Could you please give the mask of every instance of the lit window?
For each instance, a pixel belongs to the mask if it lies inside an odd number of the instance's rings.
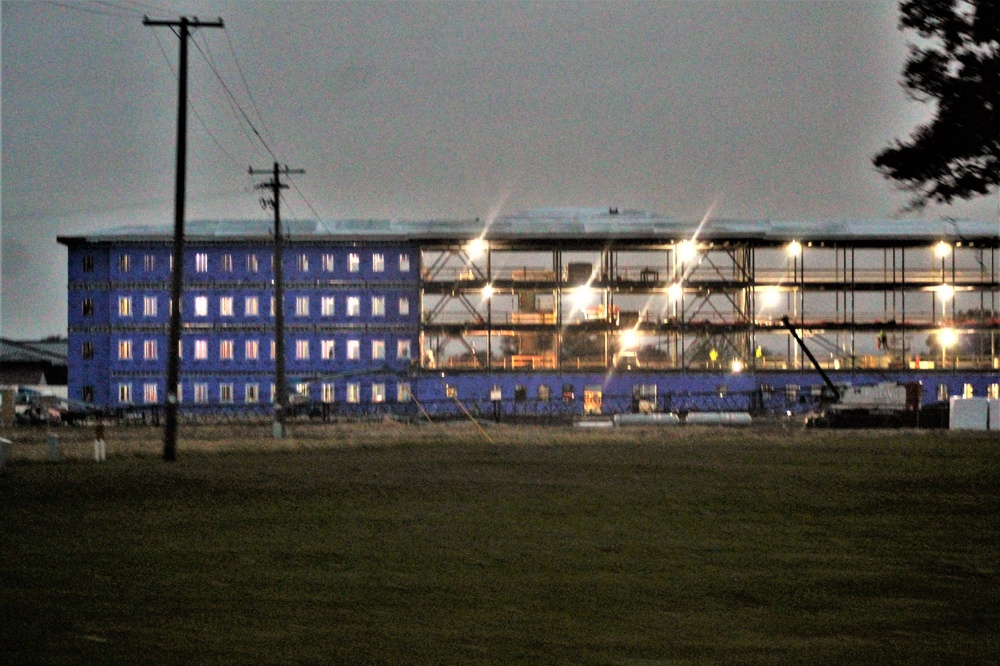
[[[144,257],[144,266],[146,272],[151,272],[155,271],[156,261],[155,255],[146,254]]]
[[[221,256],[222,272],[233,272],[233,263],[231,254],[225,254]]]
[[[385,296],[373,296],[371,301],[372,307],[372,316],[385,316]]]
[[[300,360],[307,360],[309,357],[309,340],[296,340],[296,358]]]
[[[144,340],[144,358],[147,360],[156,360],[158,357],[158,345],[156,339],[152,340]]]
[[[257,255],[252,253],[247,255],[246,260],[246,268],[248,272],[254,273],[258,272],[258,262]]]
[[[351,273],[359,272],[360,268],[360,256],[356,253],[351,253],[348,257],[348,268]]]
[[[208,315],[208,298],[205,296],[198,296],[194,298],[195,309],[194,316],[204,317]]]
[[[233,296],[224,296],[220,298],[220,316],[233,316],[234,311],[233,302]]]
[[[89,341],[85,341],[82,346],[81,355],[83,359],[92,359],[94,354],[94,347],[93,342]]]
[[[360,360],[360,340],[347,340],[347,358],[350,360]]]
[[[326,403],[330,403],[335,402],[335,387],[333,383],[322,383],[322,392],[321,396],[322,402]]]
[[[128,272],[130,269],[130,255],[126,254],[122,254],[119,258],[119,267],[122,272]]]
[[[297,260],[297,265],[299,272],[308,272],[309,265],[308,260],[308,256],[304,253],[298,255]]]
[[[385,358],[385,342],[381,340],[372,340],[372,360],[381,360]]]
[[[380,403],[385,402],[385,383],[373,383],[371,389],[372,387],[372,403]]]
[[[201,339],[195,340],[194,353],[194,358],[197,360],[205,360],[208,356],[208,345],[207,340]]]
[[[245,299],[245,316],[250,317],[258,316],[259,304],[257,296],[247,296]]]
[[[245,360],[255,360],[258,358],[259,350],[259,342],[256,340],[245,340]]]
[[[335,357],[335,340],[321,340],[321,358],[324,360],[333,360]]]
[[[154,404],[158,402],[158,397],[157,384],[153,383],[146,383],[144,386],[144,402],[147,404]]]
[[[410,384],[406,382],[401,382],[397,384],[397,402],[409,402],[411,399],[411,393]]]
[[[346,389],[347,387],[347,403],[360,403],[360,383],[348,383]]]
[[[196,272],[200,273],[204,273],[208,272],[208,257],[207,253],[196,253]]]
[[[322,266],[324,272],[333,272],[334,268],[334,254],[324,254],[322,260]]]
[[[399,254],[399,268],[400,272],[409,272],[410,268],[410,258],[408,254]]]
[[[321,312],[322,316],[333,316],[335,312],[334,301],[334,296],[323,296],[321,299]]]
[[[410,308],[409,299],[408,297],[400,297],[398,303],[399,315],[404,316],[409,315]]]
[[[276,341],[271,339],[270,344],[270,360],[274,360],[276,356]]]
[[[132,387],[131,383],[122,383],[118,385],[119,391],[119,403],[132,403]]]
[[[123,317],[132,317],[132,301],[130,296],[119,296],[119,315]]]
[[[194,403],[208,403],[208,383],[196,383],[193,385],[194,393]]]
[[[411,359],[411,340],[398,340],[397,345],[397,359]]]
[[[384,254],[380,253],[373,253],[372,258],[372,268],[373,272],[383,272],[385,267]]]
[[[259,400],[259,385],[255,383],[249,383],[245,385],[245,403],[257,403]]]
[[[158,305],[158,300],[157,296],[144,296],[144,316],[152,317],[157,315]]]
[[[234,357],[234,340],[220,340],[220,347],[219,358],[223,360],[232,360]]]
[[[120,340],[118,344],[118,356],[119,360],[132,360],[132,340]]]
[[[353,317],[360,316],[360,298],[352,296],[347,298],[347,316]]]
[[[297,296],[296,299],[296,316],[308,316],[309,312],[309,296]]]
[[[234,401],[233,394],[234,396],[233,383],[220,383],[219,388],[219,403],[233,403]]]
[[[309,383],[297,383],[295,389],[296,395],[307,399],[309,398]]]
[[[82,301],[82,312],[83,316],[93,316],[94,312],[94,302],[92,298],[87,298]]]
[[[271,295],[270,300],[270,316],[273,317],[275,316],[275,297]]]

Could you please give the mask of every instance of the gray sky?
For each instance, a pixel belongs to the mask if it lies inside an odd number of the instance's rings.
[[[167,29],[142,26],[142,15],[175,20],[181,15],[224,20],[227,28],[197,31],[191,58],[187,218],[268,218],[245,170],[275,161],[231,104],[207,57],[279,161],[308,172],[295,178],[284,209],[291,218],[470,218],[547,206],[616,206],[643,209],[683,220],[698,220],[712,204],[714,217],[792,219],[882,219],[893,216],[906,199],[870,167],[871,156],[926,116],[928,108],[910,101],[898,85],[908,37],[897,30],[897,9],[892,2],[809,1],[520,3],[516,2],[172,2],[165,0],[14,2],[2,2],[2,335],[17,338],[66,333],[66,252],[54,238],[120,224],[171,224],[175,157],[178,39]],[[962,217],[997,220],[999,197],[948,207],[932,207],[913,218]]]

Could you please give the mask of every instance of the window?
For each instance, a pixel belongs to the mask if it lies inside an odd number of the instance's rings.
[[[258,259],[256,254],[251,253],[246,256],[246,268],[248,272],[254,273],[258,273]]]
[[[347,340],[347,358],[350,360],[360,360],[360,340]]]
[[[378,316],[380,317],[385,316],[385,296],[373,296],[371,301],[372,313],[372,317]]]
[[[158,357],[158,344],[156,339],[144,340],[144,358],[147,360],[156,360]]]
[[[219,301],[220,307],[220,316],[233,316],[234,311],[233,304],[233,296],[222,296]]]
[[[118,344],[118,354],[119,360],[132,360],[132,340],[120,340]]]
[[[996,383],[992,383],[987,386],[987,398],[995,400],[1000,398],[1000,384]]]
[[[258,296],[246,296],[245,299],[245,316],[249,317],[253,317],[258,316]]]
[[[360,403],[360,383],[348,383],[346,389],[347,387],[347,403]]]
[[[385,265],[384,254],[380,253],[373,253],[372,258],[372,268],[373,272],[384,272]]]
[[[308,316],[309,312],[309,296],[297,296],[296,299],[296,316]]]
[[[130,296],[119,296],[119,315],[123,317],[132,317],[132,300]]]
[[[537,389],[537,397],[539,401],[546,402],[550,401],[550,390],[549,386],[545,384],[540,384]]]
[[[330,403],[335,402],[335,387],[333,383],[323,383],[322,386],[321,398],[323,403]]]
[[[193,385],[194,391],[194,403],[208,403],[208,383],[196,383]]]
[[[91,385],[87,385],[82,387],[81,397],[84,402],[94,402],[94,387]]]
[[[271,382],[270,387],[270,401],[272,404],[275,403],[276,389],[275,384]]]
[[[232,360],[234,357],[234,340],[221,340],[220,345],[219,358],[222,360]]]
[[[397,340],[397,359],[411,359],[411,340]]]
[[[219,403],[233,403],[234,401],[233,383],[219,383]]]
[[[347,316],[352,317],[360,316],[360,297],[353,296],[347,298]]]
[[[205,296],[196,296],[194,300],[195,306],[195,316],[204,317],[208,315],[208,298]]]
[[[399,272],[409,272],[410,268],[410,258],[408,254],[399,254]]]
[[[130,269],[130,255],[126,254],[122,254],[119,258],[119,265],[121,272],[128,272]]]
[[[208,344],[206,339],[195,340],[194,353],[194,358],[197,360],[205,360],[208,356]]]
[[[321,340],[321,358],[324,360],[333,360],[335,357],[335,340]]]
[[[322,260],[322,267],[324,272],[333,272],[334,268],[334,255],[329,253],[323,255]]]
[[[245,403],[257,403],[259,400],[259,385],[255,383],[245,384]]]
[[[296,340],[296,358],[300,360],[305,360],[309,359],[309,340]]]
[[[275,297],[271,295],[270,300],[270,316],[273,317],[275,316]]]
[[[322,316],[333,316],[335,312],[334,300],[334,296],[323,296],[321,299],[321,312]]]
[[[83,359],[92,359],[94,354],[94,346],[92,341],[86,341],[82,344],[81,355]]]
[[[144,266],[146,272],[151,272],[155,271],[156,263],[156,259],[155,255],[147,254],[144,257]]]
[[[82,312],[83,316],[93,316],[94,312],[94,302],[92,298],[85,298],[82,302]]]
[[[154,295],[150,296],[145,296],[143,300],[144,304],[144,316],[150,317],[154,317],[157,315],[158,305],[158,297]]]
[[[179,404],[183,401],[183,386],[179,381],[176,387],[176,399]]]
[[[82,260],[82,267],[84,272],[92,272],[94,269],[94,255],[85,255]]]
[[[245,340],[245,360],[255,360],[258,358],[259,350],[259,342],[256,340]]]
[[[297,256],[297,267],[299,272],[308,272],[309,265],[308,260],[308,256],[303,253]]]
[[[200,273],[204,273],[208,272],[208,257],[207,253],[196,253],[196,272]]]
[[[157,384],[153,383],[146,383],[143,388],[144,400],[145,404],[154,404],[158,402],[158,397]]]
[[[405,316],[409,315],[410,308],[409,299],[408,297],[400,297],[398,303],[399,316]]]
[[[119,401],[121,403],[132,403],[132,387],[131,383],[121,383],[118,385]]]
[[[309,383],[300,382],[295,385],[295,392],[297,396],[307,399],[309,398]]]
[[[373,383],[371,388],[372,390],[372,403],[381,403],[385,402],[385,383]]]
[[[356,253],[350,253],[348,257],[348,266],[349,272],[354,273],[359,272],[360,268],[360,256]]]
[[[271,339],[270,344],[270,360],[274,360],[276,356],[276,341]]]
[[[401,382],[397,384],[397,402],[409,402],[411,399],[411,393],[410,384],[407,382]]]
[[[373,340],[371,350],[372,348],[372,360],[383,360],[385,357],[385,342],[382,340]]]
[[[224,254],[221,258],[221,262],[222,266],[221,268],[223,272],[233,272],[233,263],[231,254]]]

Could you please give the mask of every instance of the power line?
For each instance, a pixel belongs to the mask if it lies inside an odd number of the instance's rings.
[[[269,129],[258,106],[255,98],[248,84],[243,68],[236,53],[231,39],[227,31],[225,34],[230,51],[245,89],[258,119],[270,139],[274,142],[274,138]]]
[[[81,4],[74,4],[57,0],[43,0],[48,4],[62,8],[94,15],[112,17],[121,19],[132,18],[133,15],[128,15],[121,13],[115,13],[108,11],[86,7]]]

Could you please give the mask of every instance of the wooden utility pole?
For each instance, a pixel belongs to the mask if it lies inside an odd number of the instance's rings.
[[[274,437],[280,439],[285,437],[285,420],[287,408],[288,395],[285,362],[283,288],[283,240],[281,228],[280,205],[280,190],[287,189],[288,185],[280,181],[280,175],[305,174],[303,169],[291,169],[286,165],[282,168],[276,161],[271,170],[256,170],[251,167],[248,172],[250,175],[271,174],[271,180],[257,185],[258,189],[271,189],[272,199],[262,199],[263,204],[272,208],[274,212],[274,252],[273,273],[274,277],[275,357],[275,400],[273,433]]]
[[[172,261],[172,284],[170,304],[170,319],[168,340],[164,444],[163,458],[167,461],[176,461],[176,447],[178,414],[179,348],[181,337],[181,302],[183,283],[185,180],[186,172],[187,96],[188,40],[192,29],[201,27],[224,28],[222,19],[210,22],[202,22],[196,17],[191,18],[183,17],[175,21],[156,21],[143,16],[143,25],[155,27],[170,27],[180,39],[177,147],[176,156],[175,207]]]

